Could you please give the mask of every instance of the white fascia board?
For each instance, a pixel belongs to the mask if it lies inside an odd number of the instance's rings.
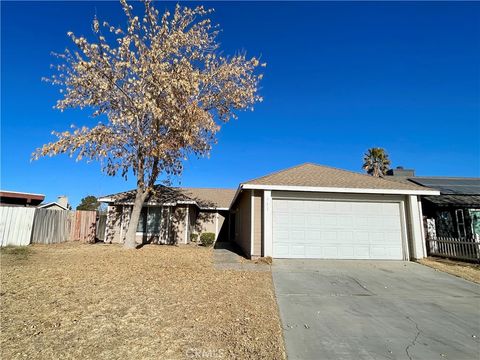
[[[177,201],[177,204],[189,204],[196,205],[198,204],[194,201],[190,201],[192,200],[188,201]]]
[[[271,185],[242,184],[241,184],[240,188],[243,189],[271,190],[276,191],[292,191],[315,192],[342,193],[376,194],[412,195],[440,195],[440,191],[436,190],[412,190],[390,189],[376,189],[354,188],[321,187],[295,186]]]
[[[33,193],[25,192],[20,192],[8,190],[0,189],[0,192],[2,192],[16,194],[25,195],[42,196],[46,197],[45,196],[44,194]]]
[[[114,202],[114,199],[112,198],[105,197],[101,197],[100,199],[99,197],[97,201],[102,202]]]
[[[238,187],[233,199],[230,205],[229,210],[232,207],[239,195],[243,187],[243,184],[240,184],[239,187]]]
[[[223,210],[229,210],[229,208],[225,207],[199,207],[200,210],[220,210],[218,211]]]
[[[65,207],[56,202],[51,202],[37,206],[37,208],[44,208],[52,205],[56,205],[60,207],[65,210],[67,210],[69,209]]]

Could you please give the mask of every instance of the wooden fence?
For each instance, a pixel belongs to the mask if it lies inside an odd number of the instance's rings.
[[[82,211],[54,210],[20,207],[9,207],[0,207],[0,246],[14,245],[15,246],[24,246],[31,243],[44,244],[48,244],[59,243],[71,240],[91,243],[95,242],[97,233],[99,239],[104,239],[106,218],[97,228],[97,215],[96,211]]]
[[[428,254],[434,256],[480,262],[480,243],[472,239],[464,239],[445,237],[439,237],[432,239],[427,239],[428,249]]]
[[[96,227],[96,238],[99,240],[104,241],[105,239],[106,229],[107,215],[99,215],[97,220]]]
[[[69,211],[41,209],[36,209],[32,235],[31,243],[48,244],[59,243],[67,241],[70,237],[71,221],[71,217],[72,213]]]
[[[96,211],[81,211],[77,210],[74,214],[71,225],[70,240],[80,241],[82,242],[93,243],[95,242],[96,222]]]
[[[35,208],[0,206],[0,247],[11,245],[14,246],[24,246],[30,244],[31,235],[35,212]]]

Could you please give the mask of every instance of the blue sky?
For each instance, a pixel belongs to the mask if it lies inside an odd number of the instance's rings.
[[[313,162],[361,172],[362,156],[366,149],[373,146],[386,147],[394,165],[415,168],[418,175],[480,176],[480,3],[386,2],[309,2],[305,3],[271,2],[206,2],[205,6],[216,8],[212,19],[223,28],[220,39],[225,54],[245,49],[249,55],[261,55],[267,66],[261,92],[265,99],[253,112],[241,113],[239,119],[223,126],[210,158],[187,160],[183,177],[175,182],[183,186],[236,188],[240,182],[280,169],[305,162]],[[51,202],[64,193],[75,207],[83,196],[106,194],[133,188],[134,179],[113,178],[102,174],[98,163],[76,162],[64,155],[30,162],[31,151],[52,139],[50,131],[68,129],[70,124],[93,124],[87,113],[75,110],[62,113],[51,108],[59,96],[58,89],[39,79],[50,74],[51,52],[71,47],[66,31],[90,36],[92,16],[119,24],[124,21],[118,2],[1,2],[1,189],[41,193]],[[157,2],[157,8],[173,7],[174,3]]]

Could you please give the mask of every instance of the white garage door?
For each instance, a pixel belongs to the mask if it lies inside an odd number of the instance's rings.
[[[401,217],[400,216],[400,203],[347,201],[293,200],[273,199],[273,256],[277,258],[312,258],[335,259],[394,259],[401,260],[403,256]]]

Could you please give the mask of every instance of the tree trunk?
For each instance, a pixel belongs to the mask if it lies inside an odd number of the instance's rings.
[[[133,249],[137,247],[136,240],[136,233],[141,212],[146,195],[139,189],[137,189],[137,193],[135,199],[134,205],[131,214],[127,232],[125,237],[124,248],[129,249]]]

